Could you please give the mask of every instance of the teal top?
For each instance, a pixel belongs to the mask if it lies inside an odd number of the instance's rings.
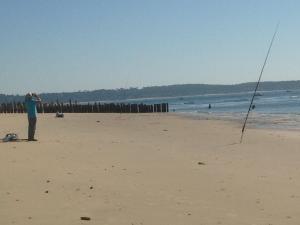
[[[27,111],[28,117],[31,118],[36,118],[37,116],[37,110],[36,106],[38,101],[33,99],[25,99],[25,103]]]

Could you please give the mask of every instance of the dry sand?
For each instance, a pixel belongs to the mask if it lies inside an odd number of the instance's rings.
[[[300,132],[248,129],[243,144],[239,144],[240,125],[228,122],[185,118],[170,114],[161,115],[157,114],[122,115],[118,114],[66,114],[65,119],[57,119],[52,115],[40,115],[38,122],[37,142],[0,143],[0,225],[77,225],[81,224],[106,225],[224,225],[300,225]],[[27,122],[25,115],[0,115],[0,137],[9,132],[17,132],[22,139],[26,137]],[[80,220],[82,216],[91,217],[90,221]]]

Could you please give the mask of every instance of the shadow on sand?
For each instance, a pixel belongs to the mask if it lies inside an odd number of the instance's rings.
[[[28,139],[17,139],[19,140],[6,141],[0,140],[0,143],[12,143],[25,142],[29,142]]]

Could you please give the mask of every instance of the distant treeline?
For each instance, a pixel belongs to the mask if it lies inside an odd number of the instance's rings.
[[[60,93],[44,93],[40,94],[43,101],[49,103],[58,101],[63,102],[68,102],[69,100],[81,102],[108,101],[120,101],[128,99],[148,98],[163,97],[171,97],[195,95],[208,94],[231,93],[253,91],[256,83],[251,81],[250,83],[246,83],[231,85],[220,85],[198,84],[171,85],[167,86],[159,86],[145,87],[140,89],[138,88],[121,89],[107,90],[104,89],[91,91],[66,92]],[[271,82],[262,82],[259,87],[259,91],[282,90],[287,90],[300,89],[300,81],[289,81]],[[0,94],[0,103],[11,102],[21,102],[24,100],[24,96],[16,95],[10,95]]]

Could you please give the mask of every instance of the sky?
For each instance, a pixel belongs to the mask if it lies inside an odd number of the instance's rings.
[[[0,0],[0,93],[11,94],[23,94],[29,91],[38,92],[64,92],[84,90],[108,89],[153,86],[160,85],[201,83],[212,84],[231,84],[256,81],[258,76],[276,25],[280,21],[279,29],[262,80],[265,81],[300,80],[300,1],[280,0],[142,0]]]

